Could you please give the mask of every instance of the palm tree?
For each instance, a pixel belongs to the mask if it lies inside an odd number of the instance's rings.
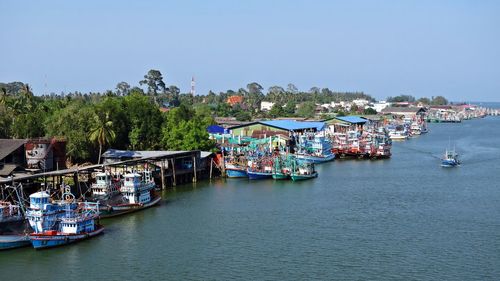
[[[6,105],[7,99],[7,92],[6,88],[3,87],[1,88],[2,94],[0,97],[0,104],[5,105]]]
[[[102,149],[102,147],[114,141],[116,134],[113,128],[113,122],[109,118],[109,114],[106,114],[106,117],[104,119],[100,117],[96,114],[94,117],[94,124],[91,129],[90,133],[89,138],[91,142],[97,142],[99,145],[99,149],[98,164],[100,164]]]

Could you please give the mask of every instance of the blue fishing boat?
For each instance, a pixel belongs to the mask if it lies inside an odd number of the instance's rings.
[[[35,232],[29,235],[32,244],[35,249],[39,249],[60,246],[76,242],[82,240],[87,239],[102,233],[104,228],[96,222],[99,216],[99,203],[83,202],[78,204],[78,208],[74,209],[68,204],[65,209],[64,215],[60,218],[53,228],[49,229],[44,229],[40,232]]]
[[[248,177],[247,171],[245,167],[238,165],[239,164],[226,163],[226,167],[225,168],[227,177],[232,178],[244,178]]]
[[[0,201],[0,250],[11,249],[30,245],[29,237],[23,232],[27,227],[25,219],[21,211],[19,206],[6,201]]]
[[[273,173],[271,172],[261,172],[248,170],[247,172],[248,176],[249,179],[252,180],[266,179],[270,179],[273,177]]]
[[[273,160],[272,158],[264,157],[259,157],[261,158],[256,158],[248,161],[248,166],[247,170],[248,178],[251,180],[265,179],[269,179],[272,178],[273,172]]]
[[[456,150],[446,150],[444,157],[441,162],[441,166],[444,167],[455,167],[460,165],[460,161],[458,159],[458,154],[454,151]]]
[[[5,234],[7,235],[0,235],[0,250],[4,250],[11,249],[28,246],[31,244],[29,235],[21,234],[9,234],[11,235]]]
[[[313,163],[318,164],[331,161],[335,159],[335,155],[332,151],[332,144],[327,138],[322,135],[316,135],[311,138],[311,136],[304,135],[300,137],[300,142],[299,149],[295,155],[297,161],[304,163]]]

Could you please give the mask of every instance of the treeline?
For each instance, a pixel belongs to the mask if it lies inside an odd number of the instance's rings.
[[[448,105],[449,103],[447,99],[445,97],[441,96],[437,96],[429,98],[425,97],[420,97],[422,98],[417,99],[413,96],[409,95],[399,95],[401,96],[389,97],[387,98],[387,102],[414,102],[421,103],[425,105]]]
[[[208,139],[207,126],[213,123],[212,112],[182,104],[165,112],[160,111],[160,107],[154,101],[154,97],[149,96],[142,90],[138,88],[133,89],[125,96],[110,92],[101,94],[53,96],[34,96],[27,84],[16,92],[8,92],[6,87],[2,87],[0,99],[0,138],[13,138],[60,137],[67,140],[67,154],[71,162],[97,161],[104,149],[111,147],[119,149],[148,150],[191,150],[195,149],[210,150],[214,148],[214,143]]]

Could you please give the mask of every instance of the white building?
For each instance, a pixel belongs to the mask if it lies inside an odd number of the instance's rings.
[[[390,106],[392,104],[385,101],[380,101],[378,102],[373,104],[372,108],[378,112],[380,112],[384,109]]]
[[[369,101],[365,99],[356,99],[352,101],[352,103],[361,108],[365,108],[365,106],[369,104]]]
[[[272,102],[262,101],[260,106],[260,110],[263,111],[270,111],[272,107],[273,107],[275,103]]]

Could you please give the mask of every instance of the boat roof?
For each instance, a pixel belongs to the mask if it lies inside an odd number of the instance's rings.
[[[51,196],[45,191],[40,191],[35,193],[34,193],[29,196],[31,198],[46,198]]]
[[[137,173],[128,173],[130,174],[126,174],[123,176],[129,178],[132,177],[141,177],[141,175]]]

